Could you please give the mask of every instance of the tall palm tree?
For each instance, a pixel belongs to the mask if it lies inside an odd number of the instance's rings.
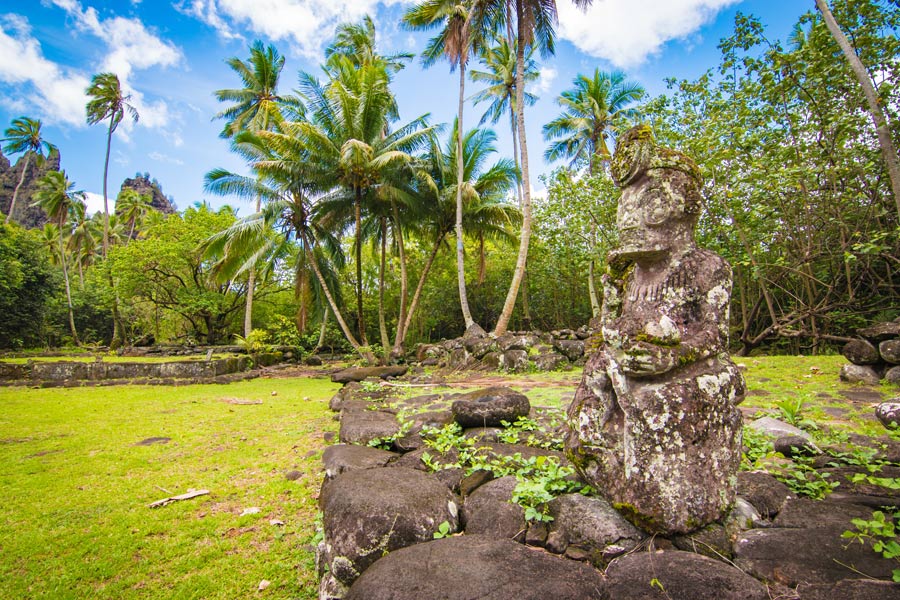
[[[125,245],[135,237],[135,230],[139,223],[141,223],[148,212],[152,209],[150,196],[141,194],[132,188],[124,188],[117,197],[115,207],[115,213],[123,220],[129,231],[125,239]]]
[[[406,13],[403,20],[406,26],[418,30],[441,28],[440,32],[430,40],[423,54],[422,61],[425,67],[432,66],[440,57],[445,57],[450,64],[451,72],[459,67],[459,89],[457,122],[459,123],[457,139],[457,181],[463,181],[463,150],[462,129],[465,93],[465,76],[470,50],[477,45],[472,26],[472,11],[477,0],[427,0],[412,8]],[[465,281],[463,233],[463,210],[462,187],[457,189],[456,202],[456,237],[457,277],[460,302],[467,334],[484,333],[483,329],[474,322],[469,308]]]
[[[103,187],[104,211],[103,248],[103,257],[107,258],[109,245],[108,172],[112,135],[127,113],[136,123],[140,116],[134,106],[129,103],[131,96],[123,93],[118,75],[107,72],[94,75],[86,92],[90,99],[86,105],[87,123],[93,125],[108,120],[107,144],[104,168]]]
[[[572,159],[572,164],[582,161],[588,162],[590,174],[595,175],[601,163],[610,160],[611,154],[607,140],[611,141],[615,133],[627,127],[637,114],[637,109],[634,105],[644,96],[646,90],[639,84],[628,81],[626,75],[620,71],[606,72],[596,68],[592,77],[578,75],[573,81],[573,88],[562,92],[556,101],[564,109],[563,113],[542,127],[544,138],[552,142],[545,152],[545,158],[551,162],[565,157]]]
[[[390,114],[394,99],[388,87],[389,76],[383,64],[377,63],[356,67],[348,57],[333,55],[329,60],[329,81],[324,85],[308,74],[301,74],[301,92],[306,99],[308,120],[295,123],[292,127],[303,148],[294,155],[304,163],[294,167],[304,172],[308,181],[315,185],[318,193],[327,195],[331,203],[322,203],[334,213],[333,223],[340,222],[347,206],[352,207],[356,272],[357,317],[358,333],[363,346],[367,344],[362,298],[362,211],[366,202],[375,198],[388,203],[394,202],[403,195],[402,189],[406,184],[400,174],[408,174],[413,162],[412,154],[425,144],[431,130],[423,116],[395,129],[390,128]]]
[[[499,23],[509,24],[515,11],[516,37],[516,81],[525,81],[525,59],[526,49],[535,46],[544,57],[554,52],[554,27],[557,21],[556,0],[480,0],[476,3],[472,22],[485,30],[494,27]],[[523,218],[518,255],[514,273],[502,312],[492,333],[498,336],[506,332],[525,271],[532,226],[532,215],[529,165],[524,116],[524,86],[516,86],[517,124],[521,164],[523,200],[522,205]],[[572,0],[576,5],[583,8],[591,4],[591,0]],[[488,30],[481,35],[487,37]]]
[[[10,127],[4,131],[4,137],[0,141],[5,142],[3,148],[4,152],[14,154],[24,152],[25,160],[19,181],[14,190],[5,222],[9,223],[13,215],[19,191],[25,179],[31,157],[33,153],[38,164],[53,151],[56,147],[43,139],[41,133],[42,121],[22,116],[13,120]]]
[[[97,230],[96,222],[87,216],[85,203],[79,200],[74,203],[70,213],[71,221],[71,233],[67,244],[70,255],[74,257],[78,268],[80,287],[84,290],[84,268],[92,263],[96,254],[97,238],[102,236],[102,232]]]
[[[221,89],[215,92],[216,98],[222,102],[231,102],[230,106],[215,116],[226,120],[221,136],[225,138],[232,138],[242,131],[267,131],[282,120],[282,107],[297,107],[297,101],[293,96],[280,96],[277,89],[285,60],[273,45],[265,46],[258,40],[250,47],[250,59],[246,62],[236,57],[229,58],[227,65],[240,76],[243,87],[231,89]],[[248,285],[246,299],[244,325],[244,337],[249,336],[252,330],[252,312],[256,279],[256,270],[252,265],[248,272]],[[256,197],[256,213],[261,211],[261,197]]]
[[[56,171],[51,171],[39,180],[33,204],[43,209],[50,221],[55,222],[58,232],[58,250],[63,272],[67,299],[69,321],[73,342],[77,346],[79,342],[74,321],[73,308],[64,242],[67,220],[74,203],[79,200],[83,201],[84,191],[74,191],[74,183],[70,182],[64,172]]]
[[[517,181],[517,171],[510,159],[502,159],[487,168],[487,160],[495,151],[496,134],[490,129],[471,129],[463,137],[463,179],[459,179],[457,173],[457,141],[456,122],[446,144],[442,145],[435,134],[431,136],[427,152],[423,159],[426,165],[420,173],[419,192],[423,197],[425,209],[417,226],[419,235],[432,242],[431,252],[422,269],[417,286],[410,304],[410,308],[395,345],[395,354],[401,349],[410,328],[426,280],[434,260],[446,238],[455,228],[456,200],[457,194],[461,189],[464,202],[464,231],[472,235],[508,241],[515,240],[510,228],[520,225],[521,216],[516,207],[506,202],[506,195]]]

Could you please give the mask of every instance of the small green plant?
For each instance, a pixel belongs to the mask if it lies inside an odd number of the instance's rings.
[[[743,444],[745,449],[742,456],[741,465],[741,470],[753,470],[759,468],[761,460],[774,454],[774,447],[772,441],[764,434],[753,429],[745,427],[743,430]]]
[[[382,390],[382,386],[380,382],[366,381],[365,380],[360,382],[360,386],[363,391],[370,394],[379,392]]]
[[[775,416],[794,426],[805,430],[812,431],[818,430],[818,425],[813,421],[804,415],[804,398],[797,398],[794,400],[787,400],[776,401],[775,404],[779,411]]]
[[[820,473],[809,464],[809,460],[795,457],[795,462],[783,471],[772,473],[775,477],[783,482],[796,494],[819,500],[824,498],[840,485],[839,482],[829,481],[830,473]]]
[[[900,543],[898,543],[898,534],[897,523],[900,519],[900,511],[895,511],[890,519],[881,511],[874,511],[871,520],[857,519],[851,520],[856,530],[848,530],[843,532],[841,538],[857,541],[863,545],[870,544],[873,551],[879,554],[885,559],[892,560],[900,565]],[[900,582],[900,568],[892,569],[892,577],[894,582]]]
[[[250,355],[258,354],[265,351],[269,348],[268,343],[268,332],[260,329],[254,329],[245,337],[235,334],[234,338],[238,345],[242,346],[246,353]]]
[[[451,527],[448,521],[444,520],[439,526],[437,531],[433,533],[433,539],[440,539],[451,536]]]
[[[400,427],[397,432],[389,436],[376,437],[368,442],[367,446],[386,450],[391,450],[393,447],[395,442],[404,437],[411,429],[414,423],[410,420],[404,420],[401,415],[397,415],[400,422]]]

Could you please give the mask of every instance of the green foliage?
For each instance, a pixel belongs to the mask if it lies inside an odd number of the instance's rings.
[[[437,531],[433,533],[433,539],[441,539],[447,537],[451,535],[451,529],[450,525],[448,521],[443,521],[439,526]]]
[[[805,416],[803,410],[804,400],[801,396],[793,399],[788,399],[775,401],[775,404],[779,411],[775,416],[796,427],[809,431],[815,431],[819,429],[815,422]]]
[[[900,511],[895,511],[890,517],[886,517],[885,513],[881,511],[874,511],[870,520],[856,518],[851,521],[856,530],[847,530],[842,533],[842,538],[856,541],[864,545],[869,544],[874,552],[881,555],[884,559],[892,560],[900,565],[900,543],[898,539],[897,523],[900,522]],[[893,582],[900,582],[900,567],[893,570]]]
[[[36,233],[22,228],[14,223],[0,225],[0,315],[0,348],[16,348],[36,346],[44,342],[45,315],[54,292],[60,288],[62,282],[57,279],[48,258]]]
[[[250,355],[258,354],[266,351],[270,348],[269,341],[269,335],[268,331],[259,329],[254,329],[245,337],[235,333],[233,336],[238,345],[242,346],[246,353]]]
[[[796,494],[817,500],[823,499],[841,484],[835,481],[829,481],[830,473],[821,473],[812,467],[809,460],[795,456],[793,461],[785,469],[776,471],[772,474],[784,483]]]

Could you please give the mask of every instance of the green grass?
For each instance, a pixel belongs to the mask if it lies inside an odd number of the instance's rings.
[[[262,578],[273,582],[264,595],[271,598],[314,598],[316,587],[312,545],[324,431],[337,429],[326,404],[337,386],[324,379],[258,379],[234,384],[169,388],[148,386],[36,390],[0,388],[0,503],[4,508],[0,542],[0,598],[236,598],[253,596]],[[167,496],[184,493],[189,488],[208,489],[212,494],[152,510],[146,505]],[[135,446],[138,441],[155,436],[171,437],[167,444]],[[288,482],[283,473],[295,469],[303,473],[299,480]],[[247,507],[260,507],[260,514],[243,517],[239,514]],[[227,400],[259,401],[263,404],[235,405]],[[284,527],[270,526],[270,519],[284,520]]]

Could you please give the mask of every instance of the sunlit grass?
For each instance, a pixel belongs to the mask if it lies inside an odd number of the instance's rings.
[[[337,386],[324,379],[260,379],[228,385],[169,387],[133,386],[69,389],[0,389],[0,500],[4,509],[0,545],[0,598],[235,598],[252,596],[262,578],[272,582],[267,597],[315,598],[312,538],[324,431],[336,429],[326,402]],[[150,502],[191,489],[210,489],[210,495],[149,510]],[[134,444],[149,437],[170,437],[169,443],[140,446]],[[289,469],[302,473],[295,482],[284,478]],[[259,506],[259,514],[241,517],[241,511]],[[285,522],[284,526],[270,525],[272,518]]]

